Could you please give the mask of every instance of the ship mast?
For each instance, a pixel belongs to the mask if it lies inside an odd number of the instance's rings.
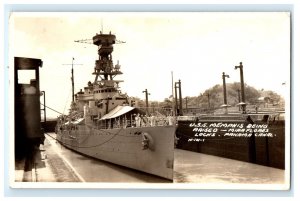
[[[74,64],[73,61],[75,60],[73,56],[72,61],[72,63],[70,64],[62,64],[65,65],[71,65],[71,76],[72,90],[72,103],[74,103],[74,96],[75,98],[74,93],[74,73],[73,66],[76,65],[83,65],[81,64]]]
[[[97,83],[100,77],[104,84],[111,82],[121,82],[119,81],[114,81],[113,78],[117,75],[121,74],[119,62],[114,68],[113,63],[112,55],[113,49],[113,45],[117,43],[124,43],[116,40],[116,36],[110,33],[108,34],[103,34],[101,31],[100,34],[96,34],[93,38],[93,44],[98,46],[98,51],[99,59],[95,61],[95,66],[93,74],[95,75],[94,85],[95,84]]]

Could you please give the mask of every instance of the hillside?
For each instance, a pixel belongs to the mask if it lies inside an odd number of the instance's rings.
[[[183,110],[195,108],[206,111],[209,110],[215,110],[219,108],[224,104],[223,86],[218,84],[202,92],[198,96],[188,97],[183,97],[182,103],[183,107]],[[246,84],[245,85],[245,99],[247,104],[247,108],[253,110],[256,106],[261,110],[265,110],[273,108],[284,108],[284,99],[279,95],[273,91],[264,89],[258,90]],[[227,97],[227,104],[233,106],[229,109],[233,111],[238,111],[238,107],[236,106],[239,102],[240,85],[239,81],[234,83],[229,83],[226,85]],[[172,108],[172,98],[166,98],[163,102],[153,101],[149,101],[149,107],[157,107]],[[146,107],[145,101],[137,98],[132,97],[135,101],[135,106],[140,107]],[[241,99],[241,93],[240,95],[240,101]],[[182,93],[184,96],[184,91]]]

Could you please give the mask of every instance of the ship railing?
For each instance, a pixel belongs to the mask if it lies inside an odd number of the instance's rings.
[[[168,115],[172,116],[173,114],[174,113],[172,108],[170,107],[157,107],[154,106],[150,107],[134,107],[136,108],[142,112],[142,113],[152,116],[150,115],[159,116],[170,116]]]
[[[97,122],[97,126],[96,124],[97,129],[107,129],[120,128],[139,127],[149,127],[162,126],[175,125],[176,123],[176,117],[172,116],[159,116],[161,117],[153,116],[136,116],[135,118],[129,119],[124,119],[118,118],[108,119],[105,121],[101,121]]]

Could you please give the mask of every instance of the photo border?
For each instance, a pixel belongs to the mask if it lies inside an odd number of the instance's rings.
[[[286,11],[291,12],[291,23],[293,29],[294,6],[290,4],[278,5],[269,4],[265,5],[250,4],[244,5],[226,5],[222,4],[214,5],[205,5],[197,4],[197,6],[193,5],[153,5],[145,4],[147,5],[121,5],[123,4],[115,5],[101,5],[101,9],[97,10],[93,4],[89,5],[72,5],[72,8],[68,5],[34,5],[5,5],[5,23],[8,23],[9,13],[13,11],[14,12],[24,11],[29,12],[49,12],[63,11],[72,12],[76,11],[89,12],[103,12],[107,11],[112,12],[149,12],[147,11],[156,12],[176,12],[180,11],[187,12],[214,12],[223,11],[227,12],[232,11],[248,12],[255,11],[257,12],[264,11],[270,12],[275,11]],[[5,108],[5,141],[4,145],[5,153],[8,153],[8,120],[8,107],[3,107]],[[291,99],[291,109],[293,106],[293,71],[294,67],[293,58],[293,44],[291,47]],[[6,187],[9,182],[7,171],[9,169],[7,166],[9,160],[7,154],[3,156],[6,162],[4,168],[5,172],[4,183]],[[293,141],[293,110],[291,110],[291,117],[290,122],[291,126],[290,131],[291,136],[290,140],[292,149]],[[5,94],[8,94],[8,71],[6,68],[5,73]],[[231,195],[237,196],[246,195],[244,194],[250,191],[240,190],[233,190],[237,192]],[[273,191],[271,196],[276,196],[276,194],[280,194],[291,195],[289,191]],[[7,32],[8,25],[5,28],[5,48],[7,51],[8,43],[8,30]],[[39,193],[45,191],[40,189],[37,195],[34,194],[34,189],[25,189],[26,194],[32,191],[32,195],[36,196],[43,195]],[[139,189],[139,192],[145,191],[138,188],[123,189],[125,190],[134,191],[134,196],[140,194],[133,190],[135,189]],[[290,155],[291,159],[291,175],[293,172],[293,155],[292,151]],[[219,190],[215,190],[221,193],[232,193],[234,191]],[[71,194],[65,194],[59,191],[60,196],[69,195],[74,196],[74,191],[71,191]],[[201,195],[208,193],[212,196],[211,190],[205,193],[206,190],[201,190]],[[267,193],[263,191],[257,190],[256,195]],[[16,196],[15,192],[11,194],[11,192],[5,191],[6,195],[11,195]],[[290,184],[293,191],[293,180],[291,176]],[[86,189],[80,189],[80,196],[86,193],[82,192]],[[8,66],[8,59],[4,59],[5,66]],[[8,101],[6,97],[4,104],[8,106]],[[294,34],[292,31],[291,36],[291,40],[293,40]],[[159,189],[155,188],[150,191],[160,191]],[[54,190],[56,189],[47,189],[47,193]],[[8,58],[8,52],[5,52],[5,58]],[[113,191],[118,189],[111,189],[108,191]],[[21,192],[19,188],[16,192]],[[95,191],[101,190],[100,188]],[[164,191],[168,191],[166,188]],[[176,190],[182,190],[181,188]],[[115,193],[109,193],[110,195]],[[199,193],[198,190],[195,191]]]

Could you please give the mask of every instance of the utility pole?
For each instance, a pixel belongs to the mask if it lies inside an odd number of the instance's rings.
[[[146,113],[148,114],[149,113],[148,108],[148,95],[150,95],[150,92],[149,94],[147,89],[144,89],[146,90],[142,92],[145,93],[146,101]]]
[[[238,69],[239,67],[240,71],[240,75],[241,85],[241,89],[242,103],[243,101],[242,108],[242,113],[244,113],[245,115],[246,111],[246,105],[245,98],[244,83],[243,70],[243,66],[241,61],[239,66],[235,66],[235,69]]]
[[[73,63],[74,59],[74,56],[72,59],[72,64],[62,64],[65,65],[71,65],[72,66],[71,71],[71,75],[72,89],[72,103],[74,103],[74,96],[75,98],[74,91],[74,73],[73,66],[76,65],[83,65],[81,64],[75,64]]]

